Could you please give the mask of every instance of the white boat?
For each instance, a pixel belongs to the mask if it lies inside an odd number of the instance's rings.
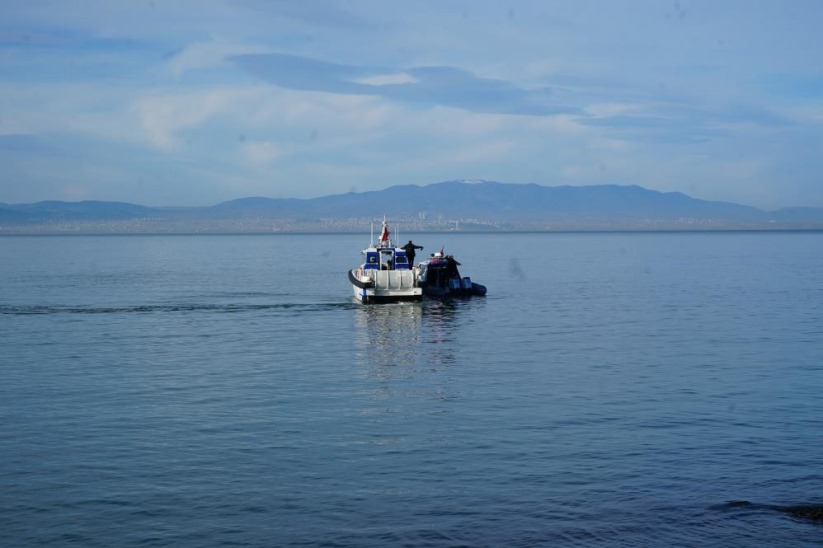
[[[355,297],[364,303],[372,303],[422,300],[423,291],[419,281],[419,269],[409,262],[405,249],[395,246],[391,240],[387,221],[384,218],[379,241],[376,245],[373,241],[363,252],[364,261],[359,267],[349,270],[348,275]]]

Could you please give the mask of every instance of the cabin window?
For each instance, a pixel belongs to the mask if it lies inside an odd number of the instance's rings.
[[[366,260],[365,269],[377,269],[379,260],[378,259],[377,253],[371,252],[366,254]]]

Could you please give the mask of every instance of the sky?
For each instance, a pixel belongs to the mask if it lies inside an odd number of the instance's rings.
[[[154,206],[211,205],[240,197],[305,198],[451,180],[477,180],[554,185],[625,184],[772,209],[790,206],[823,206],[823,2],[817,0],[417,0],[413,2],[365,0],[0,0],[0,203],[26,203],[44,200],[116,200]]]

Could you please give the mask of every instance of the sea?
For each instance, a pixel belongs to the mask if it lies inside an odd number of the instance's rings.
[[[501,233],[401,233],[397,238],[424,246],[417,260],[442,249],[460,262],[461,274],[488,287],[488,296],[462,300],[366,305],[356,302],[345,272],[360,263],[369,234],[2,236],[0,247],[0,545],[110,547],[183,546],[405,547],[660,546],[823,546],[823,524],[779,511],[788,505],[823,505],[823,232]]]

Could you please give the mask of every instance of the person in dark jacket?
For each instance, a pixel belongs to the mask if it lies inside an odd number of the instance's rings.
[[[459,278],[459,274],[458,267],[461,263],[457,262],[452,255],[447,255],[445,258],[447,264],[446,269],[446,274],[449,279],[454,278]]]
[[[424,250],[423,246],[419,246],[414,244],[410,239],[407,244],[403,248],[406,253],[410,267],[414,267],[414,260],[416,255],[415,250],[417,249]]]

